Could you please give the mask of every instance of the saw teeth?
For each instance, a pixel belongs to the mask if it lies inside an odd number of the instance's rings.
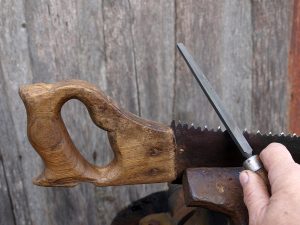
[[[176,127],[178,129],[182,129],[182,126],[180,122],[179,121]]]
[[[174,130],[176,127],[175,120],[172,120],[171,125],[171,126]]]
[[[228,131],[226,130],[222,130],[220,125],[217,129],[208,129],[207,125],[201,128],[200,126],[195,127],[193,123],[189,125],[185,123],[183,125],[180,120],[177,123],[173,120],[171,124],[171,128],[177,133],[177,132],[181,133],[182,132],[193,132],[190,134],[196,134],[196,135],[202,132],[217,133],[220,135],[222,135]],[[255,135],[255,133],[248,133],[247,129],[244,129],[243,134],[243,135],[247,137],[258,136],[264,138],[264,137],[268,139],[275,140],[276,142],[276,138],[292,138],[289,140],[294,141],[299,141],[300,144],[300,138],[296,133],[290,134],[285,134],[282,132],[279,134],[273,134],[272,136],[272,132],[262,134],[258,129]]]
[[[182,123],[179,119],[177,123],[173,120],[171,123],[171,128],[173,128],[175,130],[181,130],[197,132],[205,131],[206,132],[224,132],[221,130],[221,126],[218,127],[218,129],[213,129],[215,128],[209,129],[207,125],[201,128],[200,126],[195,127],[194,123],[191,123],[190,125],[186,123]]]
[[[193,131],[196,130],[193,123],[192,123],[189,129]]]
[[[182,128],[183,127],[184,130],[185,128],[187,131],[188,128],[188,124],[184,123],[186,124],[183,124]]]
[[[248,135],[248,131],[246,130],[244,130],[243,133],[244,135]]]

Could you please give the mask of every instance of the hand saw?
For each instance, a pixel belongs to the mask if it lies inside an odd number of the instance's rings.
[[[34,180],[35,184],[45,186],[73,186],[80,182],[90,182],[100,186],[118,185],[178,181],[182,176],[183,171],[188,168],[199,167],[236,167],[242,165],[243,158],[239,153],[236,146],[226,131],[190,127],[186,124],[172,122],[171,126],[143,119],[118,107],[114,102],[94,86],[84,81],[76,80],[71,80],[48,84],[41,83],[22,86],[19,92],[27,111],[28,138],[34,148],[42,158],[45,165],[44,171]],[[104,167],[99,167],[88,162],[75,147],[70,137],[60,114],[61,108],[65,102],[74,98],[80,100],[87,108],[94,123],[107,132],[110,143],[115,156],[111,163]],[[255,134],[244,132],[245,137],[252,147],[255,154],[259,154],[262,149],[272,142],[283,143],[291,153],[296,161],[300,163],[300,137],[293,135],[277,135]]]
[[[172,122],[171,126],[144,119],[122,109],[102,92],[88,82],[77,80],[71,80],[50,84],[40,83],[27,85],[20,87],[19,93],[25,105],[27,113],[27,130],[29,140],[33,147],[41,157],[45,165],[44,171],[33,180],[34,184],[44,186],[73,186],[81,182],[89,182],[99,186],[105,186],[165,182],[182,183],[182,178],[185,171],[183,182],[188,189],[186,198],[189,205],[201,205],[210,208],[207,203],[208,200],[219,207],[215,200],[216,194],[210,195],[206,188],[217,187],[221,180],[220,175],[224,175],[227,181],[222,183],[223,190],[230,186],[230,190],[241,190],[238,181],[238,172],[242,168],[233,168],[242,166],[243,158],[227,131],[213,130]],[[106,131],[114,154],[114,158],[105,168],[90,163],[82,156],[73,143],[62,119],[60,112],[63,104],[71,99],[78,99],[86,106],[93,122],[100,128]],[[273,142],[281,143],[287,147],[296,162],[300,163],[300,137],[293,135],[279,135],[255,134],[244,132],[244,136],[253,149],[253,154],[257,154],[269,144]],[[196,187],[204,187],[204,203],[195,203],[196,191],[192,190],[195,172],[205,180]],[[240,205],[242,201],[241,196],[237,199],[235,197],[236,191],[225,196],[232,210],[232,199]],[[211,173],[214,167],[218,167],[215,173]],[[220,168],[228,168],[224,172],[220,172]],[[190,169],[202,167],[200,170]],[[223,198],[226,191],[221,192]]]

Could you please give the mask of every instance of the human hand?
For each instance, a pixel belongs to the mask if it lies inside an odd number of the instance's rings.
[[[249,225],[300,225],[300,165],[294,162],[294,161],[288,150],[283,145],[276,143],[272,143],[263,150],[260,155],[260,158],[263,163],[265,168],[268,172],[268,176],[271,187],[271,197],[269,194],[266,186],[262,179],[252,171],[246,170],[240,173],[240,181],[243,188],[244,196],[244,201],[248,209],[249,215]]]

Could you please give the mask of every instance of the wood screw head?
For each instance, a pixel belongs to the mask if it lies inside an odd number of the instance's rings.
[[[156,148],[152,148],[150,151],[150,155],[152,156],[156,156],[160,154],[161,151],[160,150]]]

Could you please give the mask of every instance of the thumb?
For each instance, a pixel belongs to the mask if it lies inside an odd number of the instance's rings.
[[[240,172],[240,177],[239,177],[241,185],[242,185],[244,196],[244,201],[248,209],[249,215],[249,220],[252,221],[259,221],[263,215],[267,205],[268,205],[270,196],[269,195],[267,188],[264,182],[258,175],[251,171],[247,170]]]

